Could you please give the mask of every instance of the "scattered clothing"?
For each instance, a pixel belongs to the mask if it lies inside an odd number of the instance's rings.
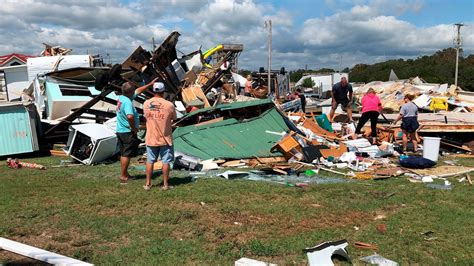
[[[421,169],[430,168],[436,165],[436,162],[433,161],[419,156],[401,156],[399,161],[401,166],[403,167],[417,169]]]

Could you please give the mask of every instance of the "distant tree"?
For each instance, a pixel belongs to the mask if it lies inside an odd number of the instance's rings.
[[[290,82],[297,82],[302,78],[304,74],[315,74],[330,73],[334,73],[335,71],[334,69],[328,68],[322,68],[317,70],[307,69],[300,69],[292,71],[290,71]]]
[[[306,71],[305,69],[300,69],[292,71],[289,72],[290,78],[290,82],[297,82],[301,79],[303,75]]]
[[[301,85],[302,87],[307,88],[313,88],[315,86],[315,82],[309,77],[304,79],[303,80],[303,81]]]
[[[250,70],[240,69],[239,71],[238,69],[238,74],[242,75],[243,77],[247,77],[250,73],[251,75],[251,71]]]
[[[337,72],[333,69],[329,68],[323,68],[319,69],[313,72],[318,73],[332,73]]]
[[[377,63],[372,65],[360,64],[355,65],[350,71],[351,81],[356,82],[384,81],[388,80],[390,71],[392,68],[400,79],[405,79],[418,76],[431,83],[444,83],[453,84],[455,72],[456,50],[452,48],[448,48],[436,52],[432,55],[427,55],[421,56],[415,59],[411,59],[403,60],[404,59],[389,60],[385,62]],[[474,55],[470,55],[466,57],[460,55],[459,66],[458,84],[462,89],[474,91]]]

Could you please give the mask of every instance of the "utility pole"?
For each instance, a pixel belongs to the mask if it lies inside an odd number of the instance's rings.
[[[156,51],[155,50],[155,40],[153,36],[152,38],[152,52]]]
[[[456,57],[455,76],[455,86],[457,89],[458,79],[458,72],[459,54],[459,50],[461,46],[461,43],[460,28],[465,25],[461,23],[456,23],[455,25],[457,28],[457,35],[455,41],[454,39],[456,51]]]
[[[268,89],[271,94],[271,59],[272,39],[272,23],[270,19],[266,21],[265,22],[265,26],[268,30],[268,78]],[[275,88],[275,97],[278,101],[279,97],[279,93],[277,88]]]

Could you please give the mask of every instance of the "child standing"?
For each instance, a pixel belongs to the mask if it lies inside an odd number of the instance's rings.
[[[412,102],[415,96],[411,94],[407,94],[404,98],[405,104],[401,107],[399,117],[392,123],[396,124],[400,120],[402,120],[401,128],[403,132],[402,141],[403,139],[403,151],[406,152],[407,150],[408,138],[409,136],[413,144],[413,150],[416,151],[418,143],[417,144],[416,132],[419,127],[419,124],[417,119],[418,111],[418,107]]]

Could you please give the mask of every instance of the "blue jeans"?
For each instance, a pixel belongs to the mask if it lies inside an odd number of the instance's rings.
[[[165,146],[148,146],[146,147],[147,155],[147,163],[155,163],[158,159],[158,155],[163,164],[168,164],[172,162],[173,162],[174,157],[174,153],[173,146],[163,145]]]

